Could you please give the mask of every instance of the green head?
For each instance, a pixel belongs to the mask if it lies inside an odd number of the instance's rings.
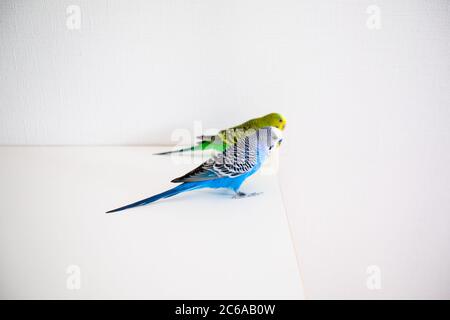
[[[286,125],[286,120],[281,114],[277,113],[271,113],[269,114],[264,116],[258,119],[261,125],[261,127],[264,127],[269,126],[277,128],[281,130],[284,130]]]

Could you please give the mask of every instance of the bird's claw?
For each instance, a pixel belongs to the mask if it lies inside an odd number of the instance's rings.
[[[236,199],[238,199],[246,197],[246,194],[243,192],[236,192],[236,194],[231,198]]]
[[[237,192],[233,197],[233,199],[238,199],[250,197],[256,196],[262,194],[262,192],[256,192],[247,194],[243,192]]]

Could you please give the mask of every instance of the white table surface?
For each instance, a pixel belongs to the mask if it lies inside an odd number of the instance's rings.
[[[170,180],[195,167],[187,158],[179,158],[186,163],[176,163],[169,157],[151,156],[154,152],[166,149],[161,147],[0,147],[0,298],[131,298],[252,299],[301,299],[305,296],[276,174],[257,174],[243,185],[243,191],[263,191],[261,196],[236,200],[231,198],[231,193],[218,190],[203,190],[191,192],[119,214],[104,214],[108,210],[144,198],[172,187]],[[81,285],[78,290],[67,289],[67,268],[72,265],[79,266]]]

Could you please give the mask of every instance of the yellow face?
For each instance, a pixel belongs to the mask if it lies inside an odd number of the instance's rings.
[[[281,130],[284,130],[286,125],[286,119],[280,114],[276,113],[272,113],[263,117],[264,122],[268,125],[266,126],[271,126],[277,128]]]

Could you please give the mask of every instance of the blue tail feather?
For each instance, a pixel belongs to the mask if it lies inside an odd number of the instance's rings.
[[[184,183],[182,184],[177,186],[173,188],[159,194],[153,196],[133,203],[119,208],[108,211],[105,213],[111,213],[120,211],[132,208],[139,206],[147,205],[148,204],[156,201],[160,199],[165,198],[171,197],[180,193],[191,190],[197,189],[202,186],[196,184],[188,183]]]

